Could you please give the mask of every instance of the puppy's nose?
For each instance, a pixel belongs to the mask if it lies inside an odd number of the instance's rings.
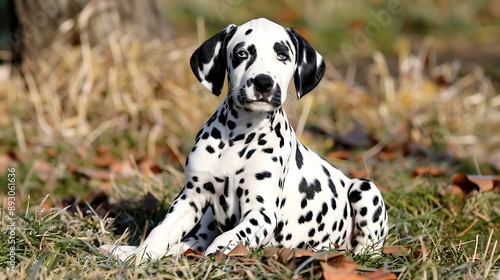
[[[255,76],[253,83],[254,83],[254,89],[258,92],[263,93],[267,92],[272,88],[274,83],[272,77],[268,75],[262,74],[258,74],[260,75]]]

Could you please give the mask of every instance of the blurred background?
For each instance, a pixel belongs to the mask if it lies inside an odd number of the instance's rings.
[[[198,130],[221,101],[200,86],[188,66],[189,57],[198,45],[230,23],[241,24],[253,18],[265,17],[286,27],[295,27],[327,60],[328,71],[317,89],[300,101],[292,101],[287,104],[289,117],[302,141],[355,176],[355,169],[349,169],[351,163],[364,165],[362,177],[375,177],[382,182],[387,169],[377,168],[382,163],[408,162],[407,169],[419,164],[449,167],[475,174],[500,172],[500,99],[498,92],[500,77],[500,0],[420,0],[314,1],[282,0],[278,1],[208,0],[125,0],[121,1],[71,0],[0,0],[0,173],[5,173],[8,166],[16,165],[24,182],[22,191],[26,194],[66,193],[97,188],[108,189],[137,174],[169,174],[166,182],[180,187],[182,183],[182,165]],[[289,93],[295,97],[291,86]]]

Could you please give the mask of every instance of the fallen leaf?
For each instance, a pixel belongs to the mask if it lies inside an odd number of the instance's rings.
[[[434,167],[420,166],[422,167],[415,167],[412,172],[411,176],[414,177],[425,175],[430,176],[441,176],[447,173],[446,172],[445,170]]]
[[[480,191],[484,192],[493,191],[497,192],[500,191],[500,176],[488,175],[467,175],[468,180],[477,185]]]
[[[110,167],[114,162],[115,161],[111,153],[105,153],[98,155],[95,159],[94,157],[93,164],[97,167]]]
[[[401,246],[391,246],[385,245],[382,250],[383,254],[402,255],[403,255],[407,254],[410,250],[410,248]]]
[[[250,251],[240,242],[240,243],[228,253],[228,256],[245,256],[250,254]]]
[[[351,156],[351,152],[347,151],[334,151],[327,154],[326,153],[326,157],[331,158],[339,159],[344,160],[348,160]]]
[[[349,172],[352,177],[359,178],[370,178],[370,174],[372,173],[372,169],[371,166],[367,166],[366,168],[362,169],[355,169],[353,168],[349,169]]]
[[[182,255],[187,256],[197,256],[195,257],[203,256],[203,253],[201,251],[190,249],[186,250]]]

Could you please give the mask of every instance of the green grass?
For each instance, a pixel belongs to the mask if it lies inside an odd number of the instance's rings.
[[[82,47],[91,51],[64,44],[67,33],[55,38],[53,44],[34,59],[30,68],[25,66],[0,89],[0,223],[0,276],[36,279],[90,278],[145,279],[289,279],[296,274],[306,278],[321,279],[317,262],[289,267],[259,249],[244,258],[168,257],[139,266],[118,262],[97,250],[98,246],[119,241],[137,245],[160,220],[183,185],[183,164],[197,132],[220,101],[200,86],[190,71],[187,60],[197,44],[194,40],[183,38],[161,42],[141,42],[121,27],[116,36],[125,40],[107,40],[95,45],[82,41]],[[381,187],[389,212],[390,232],[386,245],[408,247],[409,253],[352,256],[364,272],[384,268],[397,274],[400,279],[499,279],[500,273],[500,193],[480,191],[460,202],[449,195],[449,177],[458,171],[474,174],[499,174],[496,159],[500,151],[500,105],[497,86],[480,67],[456,69],[456,62],[437,63],[433,47],[445,41],[460,42],[460,27],[466,25],[470,28],[464,35],[467,41],[486,25],[496,23],[495,19],[478,17],[473,11],[484,13],[491,1],[485,2],[459,17],[447,14],[443,7],[427,14],[430,1],[421,1],[395,18],[394,24],[374,38],[369,48],[391,53],[389,45],[395,44],[399,62],[392,66],[381,52],[371,52],[372,60],[364,67],[349,66],[344,77],[329,62],[326,76],[314,92],[299,101],[290,101],[286,106],[288,116],[302,141],[348,174],[363,171]],[[275,5],[259,4],[253,11],[241,2],[222,21],[212,9],[210,16],[189,2],[172,2],[168,13],[173,21],[195,33],[193,15],[204,15],[209,35],[227,23],[247,17],[275,15],[275,20],[302,24],[312,43],[329,52],[324,56],[336,58],[340,41],[350,38],[352,30],[345,24],[370,21],[373,11],[383,7],[387,1],[353,7],[340,3],[336,12],[344,17],[326,17],[327,9],[305,10],[303,16],[293,12],[296,2],[286,0]],[[9,166],[16,168],[15,218],[15,267],[9,272],[10,222],[7,187]],[[412,176],[413,169],[420,166],[439,167],[446,172],[441,176]],[[420,28],[440,38],[434,41],[415,39],[413,31]],[[348,151],[348,161],[329,157],[331,151]],[[105,10],[93,20],[111,16]],[[363,142],[348,146],[354,138]],[[96,164],[108,155],[108,162]],[[305,17],[315,11],[318,17]]]

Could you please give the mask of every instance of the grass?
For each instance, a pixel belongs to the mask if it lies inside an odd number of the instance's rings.
[[[296,274],[306,278],[321,278],[314,261],[310,265],[289,267],[261,250],[253,251],[250,256],[215,259],[208,257],[169,257],[137,267],[126,263],[120,263],[97,251],[98,246],[118,241],[138,244],[163,216],[172,200],[183,185],[182,165],[196,133],[220,101],[202,88],[191,73],[187,62],[197,43],[187,38],[142,42],[121,29],[98,45],[86,40],[88,29],[81,29],[81,46],[73,47],[65,43],[66,33],[62,33],[30,64],[26,64],[0,91],[0,174],[0,184],[8,187],[8,166],[16,168],[15,217],[9,211],[8,192],[2,193],[0,203],[0,278],[59,279],[64,278],[175,279],[180,278],[203,279],[289,279]],[[315,91],[303,99],[286,104],[289,117],[302,140],[348,174],[363,174],[379,184],[389,210],[390,234],[386,245],[407,247],[409,253],[351,256],[366,272],[381,267],[398,274],[400,279],[498,279],[500,272],[500,218],[499,193],[479,192],[459,202],[450,195],[449,177],[456,171],[478,174],[498,174],[496,159],[500,150],[500,107],[498,89],[479,68],[465,69],[452,62],[438,63],[430,40],[425,40],[415,49],[410,41],[401,39],[397,53],[399,60],[395,69],[391,68],[383,53],[374,52],[371,65],[359,70],[352,63],[343,76],[330,65],[324,79]],[[10,220],[17,217],[15,228],[15,265],[10,272]],[[422,166],[436,167],[445,171],[441,176],[412,175],[415,168]],[[368,74],[362,86],[356,83],[363,71]],[[348,153],[343,160],[333,155],[332,151]],[[96,18],[110,16],[105,11]]]

